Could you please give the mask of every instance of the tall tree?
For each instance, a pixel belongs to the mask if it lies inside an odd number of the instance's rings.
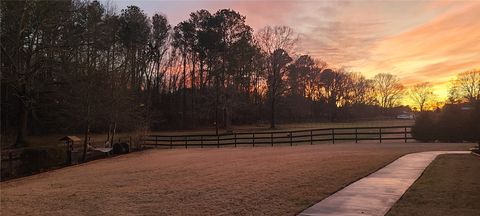
[[[128,71],[129,75],[130,83],[133,89],[140,91],[142,86],[142,77],[145,70],[139,65],[141,62],[142,54],[148,42],[148,38],[150,31],[150,25],[149,20],[145,13],[138,6],[128,6],[127,9],[122,9],[119,21],[120,25],[119,36],[120,41],[125,48],[126,54],[124,67],[126,72]]]
[[[432,87],[430,83],[426,82],[422,83],[420,83],[415,85],[410,88],[408,92],[410,98],[414,104],[418,107],[420,112],[423,112],[428,104],[433,101],[435,96]]]
[[[316,72],[316,65],[314,59],[307,55],[303,55],[296,59],[294,63],[290,64],[288,68],[288,80],[290,93],[292,96],[296,96],[307,97],[307,90],[308,86],[309,78],[314,76],[312,74]]]
[[[265,66],[266,71],[268,92],[268,96],[270,103],[270,127],[275,129],[275,114],[276,98],[283,92],[279,91],[283,84],[282,80],[284,79],[282,72],[287,65],[292,60],[288,54],[289,51],[294,53],[298,41],[298,37],[290,27],[284,26],[267,26],[256,33],[255,39],[267,57],[266,68]]]
[[[232,70],[234,63],[240,56],[236,53],[234,53],[237,44],[246,42],[248,44],[252,42],[253,37],[252,28],[246,24],[246,17],[235,11],[230,9],[224,9],[217,11],[214,15],[214,27],[220,36],[221,62],[221,73],[220,75],[221,89],[223,93],[222,97],[223,103],[223,125],[225,128],[229,128],[231,124],[231,102],[233,94],[230,89],[235,87],[231,84],[234,78],[236,70]]]
[[[375,101],[374,88],[373,84],[373,80],[367,79],[362,75],[359,73],[353,73],[349,75],[352,80],[351,97],[350,95],[351,104],[356,105],[373,105]]]
[[[61,37],[61,32],[69,17],[71,1],[58,2],[38,1],[6,1],[1,3],[1,46],[2,78],[2,92],[8,92],[11,97],[7,103],[2,96],[2,104],[8,103],[17,108],[11,110],[7,108],[11,112],[17,112],[14,118],[16,121],[17,134],[15,144],[19,146],[24,144],[27,133],[27,128],[29,124],[29,116],[35,108],[39,105],[39,96],[47,93],[43,87],[49,86],[53,84],[52,79],[54,74],[49,72],[48,68],[54,61],[54,53],[57,45],[56,43]],[[51,13],[51,11],[56,11],[56,13]],[[5,107],[1,107],[3,112]]]
[[[271,64],[271,71],[267,75],[267,83],[269,94],[268,92],[270,103],[270,128],[275,128],[276,118],[275,108],[277,104],[277,98],[283,94],[286,88],[285,87],[284,78],[285,80],[287,64],[291,62],[292,59],[285,50],[281,49],[276,49],[270,57],[269,61]]]
[[[452,86],[450,90],[450,100],[456,102],[467,101],[465,102],[473,103],[476,101],[480,100],[480,70],[472,70],[470,71],[463,72],[457,75],[456,79],[452,82]]]
[[[351,86],[349,82],[351,81],[346,73],[339,71],[335,71],[331,69],[325,69],[320,76],[320,82],[321,90],[322,94],[326,101],[329,108],[330,114],[330,120],[332,121],[336,119],[337,110],[338,106],[344,105],[348,96],[348,87]]]
[[[183,67],[182,80],[183,84],[182,89],[183,87],[182,98],[182,116],[184,128],[187,124],[187,100],[186,96],[187,92],[187,73],[186,75],[187,67],[187,58],[189,53],[192,53],[193,41],[195,37],[195,29],[193,24],[187,21],[185,21],[180,23],[174,27],[174,39],[173,46],[179,50],[181,54],[183,63],[182,69]],[[191,80],[192,86],[194,81],[195,80]],[[192,54],[190,58],[195,58]]]
[[[152,70],[153,74],[150,75],[155,77],[153,85],[155,89],[154,90],[157,94],[160,90],[161,81],[164,77],[165,73],[165,67],[168,63],[166,61],[166,55],[169,48],[169,39],[171,27],[167,19],[164,15],[159,14],[155,14],[152,18],[152,27],[151,38],[149,44],[149,56],[152,63]]]
[[[377,99],[380,106],[385,108],[389,108],[393,107],[397,105],[402,96],[404,87],[400,83],[399,79],[394,75],[386,73],[381,73],[374,76],[373,80]]]

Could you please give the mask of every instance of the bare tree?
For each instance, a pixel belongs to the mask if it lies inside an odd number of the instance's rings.
[[[393,107],[398,104],[398,103],[402,97],[404,87],[400,83],[399,79],[394,75],[386,73],[381,73],[374,76],[374,83],[375,91],[379,106],[386,108],[390,108]]]
[[[432,85],[427,82],[423,82],[425,83],[420,83],[413,86],[409,89],[408,94],[413,103],[419,108],[420,112],[424,111],[426,106],[430,103],[433,102],[435,96],[433,92]]]
[[[367,79],[361,74],[359,73],[350,73],[350,78],[352,81],[352,86],[350,92],[350,103],[356,105],[362,104],[365,105],[370,105],[374,104],[375,99],[374,92],[373,80]]]
[[[472,103],[476,101],[480,100],[480,70],[471,70],[458,74],[456,79],[452,82],[452,86],[450,90],[450,100],[453,102],[466,101]]]
[[[266,72],[270,104],[270,110],[271,114],[270,119],[270,127],[275,129],[275,113],[276,99],[279,95],[280,91],[279,90],[282,85],[282,72],[287,65],[292,60],[288,54],[290,52],[294,52],[298,39],[298,37],[290,27],[284,26],[266,26],[257,33],[256,38],[257,42],[267,57],[268,61],[266,66],[267,74]]]
[[[275,128],[275,110],[277,99],[280,95],[282,95],[285,88],[283,79],[286,73],[286,68],[287,64],[291,62],[292,58],[288,54],[287,52],[281,49],[279,49],[274,51],[271,57],[270,61],[272,65],[271,69],[271,73],[268,74],[267,80],[267,84],[268,88],[271,112],[270,123],[270,128]]]
[[[263,51],[270,55],[277,49],[282,49],[291,54],[295,53],[296,47],[298,40],[298,36],[293,30],[293,29],[287,26],[266,26],[258,31],[256,35],[256,39],[260,46]]]
[[[320,81],[319,86],[320,84],[322,96],[326,102],[328,106],[330,114],[330,120],[332,121],[336,119],[337,110],[339,106],[345,106],[348,102],[349,91],[350,91],[352,85],[352,81],[350,78],[349,74],[341,70],[335,71],[331,69],[325,69],[320,76]]]

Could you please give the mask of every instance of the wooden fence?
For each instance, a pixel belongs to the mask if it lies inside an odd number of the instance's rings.
[[[363,127],[341,128],[329,128],[302,130],[280,131],[258,132],[237,132],[221,134],[217,135],[213,134],[172,135],[149,135],[144,139],[143,146],[150,147],[166,147],[171,148],[208,147],[233,146],[235,147],[248,145],[253,147],[258,146],[290,145],[291,146],[300,144],[335,143],[339,141],[354,141],[357,143],[364,140],[377,141],[382,142],[388,140],[401,140],[405,142],[413,139],[411,135],[411,126],[393,126],[389,127]]]

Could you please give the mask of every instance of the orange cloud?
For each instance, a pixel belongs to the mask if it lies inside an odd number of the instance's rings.
[[[460,72],[475,68],[480,68],[480,3],[469,4],[462,8],[440,16],[431,21],[406,32],[387,38],[376,45],[373,50],[370,61],[359,67],[359,70],[363,71],[369,74],[373,74],[381,72],[388,72],[396,74],[402,78],[406,85],[427,81],[434,83],[442,84],[442,89],[438,90],[441,97],[445,97],[447,92],[444,83]]]

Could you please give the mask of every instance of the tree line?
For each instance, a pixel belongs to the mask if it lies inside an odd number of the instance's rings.
[[[402,98],[407,92],[397,76],[387,73],[381,73],[369,79],[359,73],[351,72],[343,68],[333,68],[320,59],[297,53],[298,36],[291,28],[284,26],[267,26],[256,32],[246,23],[246,17],[231,9],[222,9],[215,12],[200,10],[191,13],[188,19],[174,26],[169,23],[165,15],[157,13],[150,17],[137,6],[129,6],[119,12],[97,1],[72,0],[68,1],[1,1],[1,99],[2,135],[13,134],[16,145],[22,145],[27,134],[61,133],[84,132],[86,140],[90,132],[108,132],[108,139],[112,140],[118,131],[207,127],[229,128],[231,124],[249,124],[267,121],[273,129],[277,122],[322,120],[329,121],[373,117],[387,113],[399,106]],[[430,84],[424,84],[410,94],[420,104],[426,104],[432,97]],[[460,87],[451,94],[463,95]]]

